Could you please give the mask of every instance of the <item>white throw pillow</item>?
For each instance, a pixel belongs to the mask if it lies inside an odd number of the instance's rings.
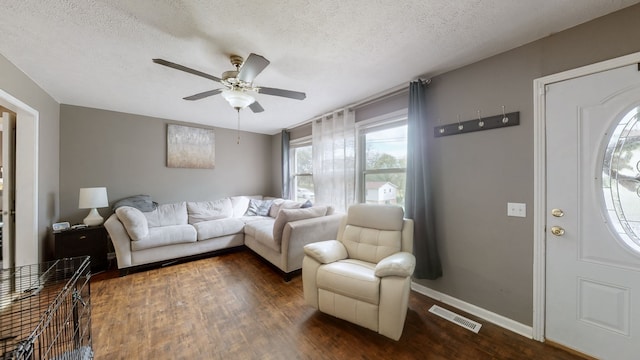
[[[276,218],[280,210],[285,209],[289,209],[300,208],[302,204],[298,202],[291,200],[277,199],[275,200],[274,200],[269,211],[269,216],[273,218]]]
[[[127,232],[132,240],[140,240],[148,236],[149,232],[148,224],[147,219],[141,211],[133,207],[127,206],[122,206],[114,210],[117,216],[124,226]]]

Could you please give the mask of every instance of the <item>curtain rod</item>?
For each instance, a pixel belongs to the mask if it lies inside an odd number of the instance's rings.
[[[339,109],[347,108],[348,109],[356,109],[361,108],[372,103],[378,102],[388,98],[408,91],[408,84],[401,84],[366,98],[358,102],[343,107]],[[314,117],[310,119],[303,121],[291,127],[286,128],[285,130],[290,130],[318,120],[335,112],[335,110]],[[416,78],[416,79],[409,82],[419,81],[428,86],[431,82],[431,79]]]
[[[408,84],[402,84],[395,87],[374,95],[350,106],[350,108],[356,109],[361,108],[365,106],[388,98],[409,91],[409,87]],[[410,83],[414,81],[419,81],[428,86],[431,82],[431,79],[416,78],[415,80],[410,81]]]

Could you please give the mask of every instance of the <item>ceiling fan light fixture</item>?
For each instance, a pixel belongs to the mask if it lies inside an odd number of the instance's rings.
[[[255,102],[254,97],[242,91],[238,90],[225,90],[221,94],[229,103],[233,108],[240,109],[244,108],[250,105]]]

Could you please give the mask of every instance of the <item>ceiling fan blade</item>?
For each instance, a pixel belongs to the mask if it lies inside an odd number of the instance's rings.
[[[189,73],[209,79],[217,82],[221,82],[221,79],[212,75],[207,74],[203,72],[180,65],[166,60],[160,59],[152,59],[154,63],[155,63],[169,67]]]
[[[255,113],[259,113],[264,111],[264,110],[260,104],[256,101],[253,102],[253,103],[249,105],[249,108]]]
[[[211,90],[196,94],[186,97],[182,98],[185,100],[197,100],[211,96],[216,95],[222,92],[224,90],[222,89],[213,89],[215,90]]]
[[[257,92],[264,94],[289,98],[300,100],[306,99],[306,94],[302,92],[293,91],[281,89],[266,87],[259,87]]]
[[[239,72],[237,77],[241,80],[250,83],[254,80],[254,78],[262,72],[270,63],[267,59],[257,54],[251,53],[247,59],[244,62]]]

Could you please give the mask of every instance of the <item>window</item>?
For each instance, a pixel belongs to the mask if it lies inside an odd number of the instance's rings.
[[[360,202],[375,204],[396,204],[404,206],[406,178],[407,144],[407,132],[406,117],[389,122],[360,127],[359,132],[359,167],[360,171],[359,182],[359,195]]]
[[[291,152],[290,154],[292,170],[292,188],[294,201],[305,202],[308,200],[315,201],[313,178],[313,163],[311,139],[309,138],[303,139],[292,141],[290,146]]]

